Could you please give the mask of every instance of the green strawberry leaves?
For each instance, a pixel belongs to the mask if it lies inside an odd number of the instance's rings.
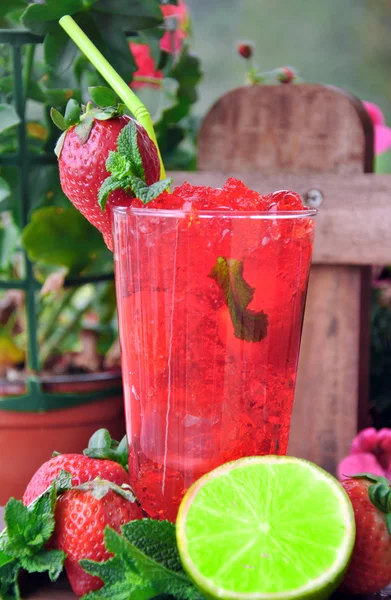
[[[204,597],[189,579],[183,569],[176,544],[175,525],[166,521],[157,521],[149,519],[145,519],[131,522],[122,527],[122,536],[107,527],[105,531],[105,541],[107,550],[116,556],[105,563],[97,563],[87,560],[80,561],[81,566],[90,574],[100,577],[106,583],[101,590],[86,595],[82,600],[102,600],[108,598],[112,600],[149,600],[160,595],[169,596],[179,600],[202,600]]]
[[[54,511],[57,495],[72,487],[72,476],[63,470],[57,478],[46,491],[27,507],[21,501],[11,498],[6,506],[4,515],[6,528],[0,535],[0,598],[19,599],[20,595],[18,583],[19,571],[23,569],[30,573],[43,572],[47,571],[51,580],[56,580],[62,571],[65,555],[61,550],[48,550],[46,546],[53,532],[55,526]]]
[[[88,88],[89,94],[95,104],[101,107],[109,107],[117,105],[117,98],[115,92],[109,88],[102,86],[97,86]]]
[[[108,430],[102,428],[96,431],[91,437],[88,444],[88,448],[83,451],[84,455],[91,458],[104,459],[110,460],[119,464],[126,470],[128,470],[128,444],[126,435],[120,442],[112,439]]]
[[[51,118],[54,123],[63,133],[58,140],[54,151],[59,159],[61,152],[65,138],[66,131],[71,127],[75,125],[75,130],[82,144],[87,141],[91,132],[95,119],[100,120],[107,120],[121,116],[124,112],[125,108],[123,104],[117,104],[117,99],[115,93],[109,88],[102,86],[97,86],[88,88],[91,97],[97,105],[95,108],[90,101],[85,106],[80,107],[79,103],[73,98],[68,101],[65,111],[65,115],[63,115],[56,109],[53,106],[50,111]]]
[[[259,342],[265,338],[267,334],[268,324],[268,315],[263,311],[256,312],[247,308],[251,302],[255,291],[243,278],[243,262],[235,259],[219,257],[209,276],[215,281],[222,292],[229,310],[230,315],[234,329],[234,333],[237,338],[249,342]]]
[[[110,152],[106,162],[106,169],[111,174],[103,183],[98,193],[98,203],[104,211],[109,194],[117,189],[122,189],[138,198],[145,204],[156,198],[169,187],[173,179],[169,178],[153,183],[149,187],[145,180],[145,173],[137,141],[138,135],[137,127],[135,121],[131,120],[121,131],[117,140],[117,152]]]

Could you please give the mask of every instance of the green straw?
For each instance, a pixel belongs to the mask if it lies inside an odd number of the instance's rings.
[[[60,18],[59,23],[73,41],[85,55],[101,75],[109,84],[130,111],[145,129],[151,139],[155,144],[158,152],[160,163],[160,175],[161,179],[165,179],[165,171],[151,117],[146,107],[134,93],[123,79],[119,75],[96,47],[78,25],[71,16],[67,15]]]

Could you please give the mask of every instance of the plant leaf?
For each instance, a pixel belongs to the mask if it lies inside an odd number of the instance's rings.
[[[32,3],[28,5],[21,18],[21,20],[25,27],[38,34],[44,34],[57,29],[58,20],[63,16],[67,14],[72,15],[83,8],[83,0],[61,0],[61,3],[57,0],[46,0],[45,3]],[[95,2],[98,0],[89,0],[90,4]]]
[[[1,0],[0,7],[0,18],[2,18],[7,15],[7,13],[26,7],[27,3],[25,0]]]
[[[118,189],[126,189],[126,186],[123,181],[114,177],[107,177],[102,184],[98,192],[98,202],[102,210],[104,211],[106,206],[107,200],[111,192],[112,192]]]
[[[67,127],[77,124],[80,120],[81,110],[79,103],[74,99],[70,99],[67,104],[65,112],[65,120]]]
[[[57,73],[61,73],[71,67],[78,53],[77,47],[60,25],[53,25],[51,28],[51,32],[46,35],[44,42],[44,55],[46,65],[52,68]]]
[[[129,186],[132,190],[137,198],[141,200],[145,204],[146,204],[155,199],[166,190],[168,189],[172,182],[172,178],[166,178],[155,183],[149,186],[141,179],[137,177],[131,176],[129,178]]]
[[[89,87],[88,90],[90,96],[97,106],[104,107],[111,107],[117,104],[117,98],[115,92],[109,88],[102,86],[96,86],[94,87]]]
[[[6,130],[19,124],[20,123],[20,119],[15,109],[12,105],[6,104],[0,104],[0,134]]]
[[[43,550],[30,557],[21,557],[21,567],[30,573],[41,573],[47,571],[52,582],[53,581],[57,580],[63,569],[64,560],[66,556],[65,553],[59,550]]]
[[[256,312],[247,308],[253,298],[254,290],[243,278],[243,262],[235,259],[219,257],[209,276],[216,282],[223,294],[228,307],[234,329],[235,336],[239,339],[249,342],[259,342],[265,338],[267,334],[268,324],[268,315],[263,311]]]
[[[58,110],[53,107],[50,110],[50,115],[53,122],[61,131],[66,131],[67,127],[66,121],[64,117]]]
[[[132,173],[137,177],[145,181],[145,173],[142,161],[142,158],[139,151],[137,140],[138,136],[136,124],[134,120],[131,120],[126,126],[122,128],[117,140],[117,144],[118,152],[131,163]]]
[[[101,0],[93,8],[94,12],[98,13],[102,12],[111,15],[115,15],[123,18],[126,17],[130,19],[132,24],[132,30],[140,30],[153,28],[163,24],[163,17],[160,8],[160,0]]]
[[[32,214],[30,223],[25,228],[22,235],[22,244],[26,250],[31,260],[40,262],[47,265],[67,267],[71,274],[79,274],[83,269],[102,248],[103,244],[100,233],[73,207],[63,208],[49,206],[35,210]]]
[[[112,66],[121,76],[126,82],[130,82],[134,72],[137,68],[132,54],[130,50],[125,31],[135,27],[134,23],[118,15],[103,13],[94,11],[93,13],[84,15],[80,21],[79,24]]]
[[[142,552],[150,558],[164,566],[172,571],[184,574],[183,567],[180,558],[176,542],[176,538],[175,525],[167,521],[157,521],[150,519],[142,519],[125,524],[122,528],[123,534],[128,541],[133,544]]]
[[[86,596],[84,600],[99,600],[104,598],[114,600],[148,600],[160,594],[172,596],[178,600],[200,600],[204,598],[181,568],[177,570],[172,570],[164,564],[153,558],[163,557],[169,548],[176,548],[175,535],[171,536],[173,525],[162,522],[147,520],[143,520],[144,526],[138,533],[148,540],[147,545],[153,556],[148,555],[125,537],[120,535],[108,527],[105,531],[105,541],[107,550],[115,555],[114,559],[111,559],[105,563],[95,563],[91,561],[81,561],[81,566],[91,574],[101,577],[106,585],[99,591]],[[121,595],[127,588],[128,595]],[[133,537],[137,537],[135,530]],[[114,566],[116,571],[114,576]]]

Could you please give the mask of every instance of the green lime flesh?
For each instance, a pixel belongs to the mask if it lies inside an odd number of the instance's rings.
[[[349,498],[338,481],[322,469],[307,461],[290,457],[265,456],[245,458],[222,466],[204,476],[189,489],[181,504],[177,521],[177,542],[184,567],[192,579],[207,597],[239,600],[314,598],[327,598],[337,587],[347,567],[353,548],[355,536],[354,514]]]

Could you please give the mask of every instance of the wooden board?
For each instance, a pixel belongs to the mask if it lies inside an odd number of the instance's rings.
[[[249,187],[264,194],[277,189],[292,189],[301,194],[303,198],[310,189],[319,189],[323,195],[323,201],[317,219],[317,227],[313,259],[313,264],[350,265],[388,264],[391,260],[391,175],[358,174],[354,175],[315,174],[297,175],[289,173],[263,176],[259,173],[247,173],[231,172],[230,176],[240,177]],[[227,176],[225,172],[213,171],[203,172],[176,172],[170,173],[174,178],[175,184],[179,185],[185,181],[198,185],[222,186]]]
[[[201,171],[216,170],[257,175],[260,179],[265,175],[287,176],[291,174],[300,175],[302,187],[312,176],[335,174],[352,177],[372,170],[373,158],[373,132],[370,120],[359,101],[333,88],[315,85],[279,86],[252,86],[234,90],[218,100],[205,117],[199,135],[198,165]],[[338,462],[347,451],[352,437],[357,430],[359,413],[364,415],[365,409],[359,407],[359,398],[367,402],[367,376],[368,348],[359,348],[359,340],[365,338],[369,315],[362,312],[362,306],[367,306],[368,291],[362,283],[367,280],[368,267],[339,266],[332,249],[337,238],[345,248],[352,242],[339,235],[338,224],[342,219],[336,219],[332,235],[324,235],[318,263],[328,254],[327,265],[315,264],[310,280],[289,453],[311,459],[334,473]],[[344,201],[346,219],[356,212],[354,198]],[[324,219],[325,201],[320,210],[320,221]],[[355,251],[364,246],[358,241]],[[365,393],[358,391],[358,381]],[[327,229],[327,215],[323,230]],[[351,260],[356,252],[350,252]]]

